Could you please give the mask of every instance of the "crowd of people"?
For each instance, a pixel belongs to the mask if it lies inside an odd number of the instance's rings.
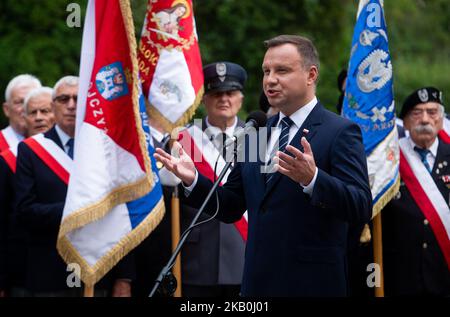
[[[313,42],[302,36],[280,35],[265,42],[266,52],[262,62],[263,78],[260,103],[267,115],[269,132],[264,157],[255,162],[235,162],[226,182],[218,190],[218,207],[214,198],[199,221],[206,220],[218,210],[213,219],[193,229],[181,253],[182,274],[180,283],[183,297],[287,296],[372,296],[365,269],[373,260],[370,243],[360,244],[360,229],[371,220],[372,202],[365,151],[359,126],[340,115],[345,91],[345,71],[339,75],[338,83],[341,94],[337,107],[339,114],[327,110],[315,95],[319,74],[319,57]],[[56,250],[56,241],[68,186],[43,157],[40,147],[73,160],[78,82],[77,76],[63,76],[53,88],[43,87],[36,77],[24,73],[12,79],[6,89],[3,110],[10,123],[0,133],[0,296],[20,297],[81,296],[83,289],[68,287],[66,265]],[[445,242],[446,222],[440,225],[429,210],[448,218],[450,190],[450,145],[437,136],[444,126],[445,114],[442,93],[434,87],[423,87],[413,92],[406,98],[400,111],[404,132],[399,142],[404,157],[400,161],[401,190],[382,212],[385,286],[387,296],[417,295],[450,296],[450,260]],[[200,172],[188,153],[176,142],[169,148],[167,132],[151,119],[150,125],[164,191],[166,214],[156,229],[95,286],[96,296],[148,296],[159,273],[171,255],[170,199],[175,189],[181,196],[181,230],[188,227],[213,184],[211,180]],[[247,71],[240,65],[226,61],[219,61],[203,67],[205,93],[202,101],[206,111],[201,128],[205,137],[226,162],[234,159],[225,144],[244,123],[237,116],[243,104]],[[244,234],[236,224],[245,213],[249,230]],[[45,141],[37,145],[29,138],[41,134]],[[267,167],[270,173],[261,173],[261,167]]]

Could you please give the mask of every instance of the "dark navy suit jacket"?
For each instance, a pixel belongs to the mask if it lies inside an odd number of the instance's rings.
[[[12,195],[12,189],[11,182],[13,173],[9,167],[4,159],[0,155],[0,290],[3,290],[7,288],[8,281],[7,258],[7,248],[8,226],[11,210],[11,203],[10,198]]]
[[[301,185],[279,173],[274,176],[275,180],[268,189],[265,185],[265,176],[260,171],[262,161],[238,163],[231,173],[226,184],[219,191],[220,210],[217,217],[224,222],[233,222],[240,218],[247,208],[249,228],[241,295],[248,296],[347,296],[347,271],[346,254],[348,224],[369,222],[372,208],[372,200],[367,173],[366,159],[360,129],[356,124],[325,109],[318,103],[310,113],[290,144],[301,150],[300,140],[303,135],[303,128],[310,131],[305,135],[311,145],[318,172],[312,196],[305,194]],[[211,182],[199,174],[198,182],[187,200],[192,204],[198,206],[202,203],[211,186]],[[268,127],[276,126],[278,115],[268,121]],[[215,199],[208,207],[209,212],[215,212]]]
[[[3,157],[0,156],[0,246],[0,289],[8,289],[12,287],[24,287],[25,281],[25,262],[26,264],[25,232],[23,228],[17,221],[16,215],[13,211],[13,204],[15,192],[14,189],[14,179],[15,175]]]
[[[66,280],[69,273],[66,269],[66,265],[58,253],[56,247],[56,242],[63,211],[67,190],[67,186],[23,141],[18,148],[18,152],[15,188],[16,192],[16,211],[18,220],[24,225],[27,233],[27,283],[26,288],[32,292],[53,292],[67,289]],[[134,278],[134,260],[126,257],[117,268],[121,270],[118,278]],[[55,142],[59,147],[64,148],[54,127],[43,135]],[[109,276],[98,283],[98,287],[110,288],[111,278]]]
[[[429,222],[425,221],[425,216],[416,203],[408,189],[402,180],[399,193],[382,211],[384,279],[385,283],[385,291],[387,296],[414,296],[421,295],[450,296],[450,271]],[[449,204],[450,190],[444,182],[441,176],[450,175],[450,164],[442,164],[445,162],[450,163],[450,145],[439,140],[438,152],[432,172],[432,176],[445,201]]]

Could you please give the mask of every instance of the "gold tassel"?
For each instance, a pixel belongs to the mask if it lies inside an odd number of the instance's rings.
[[[160,200],[143,222],[142,222],[132,231],[128,235],[124,237],[92,267],[82,257],[65,236],[59,239],[57,243],[57,248],[61,256],[66,263],[76,263],[80,265],[81,271],[80,279],[88,286],[93,286],[125,256],[145,239],[156,227],[162,219],[165,213],[164,199],[162,197]]]

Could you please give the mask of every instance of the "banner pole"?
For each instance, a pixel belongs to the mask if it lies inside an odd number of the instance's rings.
[[[373,219],[373,242],[374,262],[379,265],[380,273],[380,283],[379,287],[375,286],[375,297],[384,297],[384,280],[383,259],[382,236],[382,232],[381,211]]]
[[[84,287],[84,297],[94,297],[94,285],[90,286],[86,285]]]
[[[172,239],[172,252],[174,252],[179,242],[180,238],[180,203],[178,193],[178,188],[179,187],[175,186],[172,196],[171,203],[171,217]],[[172,269],[173,274],[177,281],[177,287],[174,294],[174,297],[182,297],[181,263],[181,257],[179,253]]]

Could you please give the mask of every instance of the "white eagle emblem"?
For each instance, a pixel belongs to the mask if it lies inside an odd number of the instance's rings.
[[[128,94],[128,88],[121,62],[115,62],[101,68],[96,75],[95,82],[98,90],[103,98],[110,101],[125,95]]]
[[[223,82],[225,80],[225,76],[227,72],[227,68],[225,63],[217,63],[216,66],[216,72],[219,77],[219,79]]]
[[[365,58],[358,68],[357,83],[360,90],[366,93],[370,93],[376,89],[381,89],[392,77],[392,66],[391,61],[386,61],[389,57],[388,53],[382,50],[378,49],[373,51],[370,55]]]
[[[420,99],[422,103],[424,103],[428,101],[428,91],[425,89],[421,89],[417,92],[419,99]]]

